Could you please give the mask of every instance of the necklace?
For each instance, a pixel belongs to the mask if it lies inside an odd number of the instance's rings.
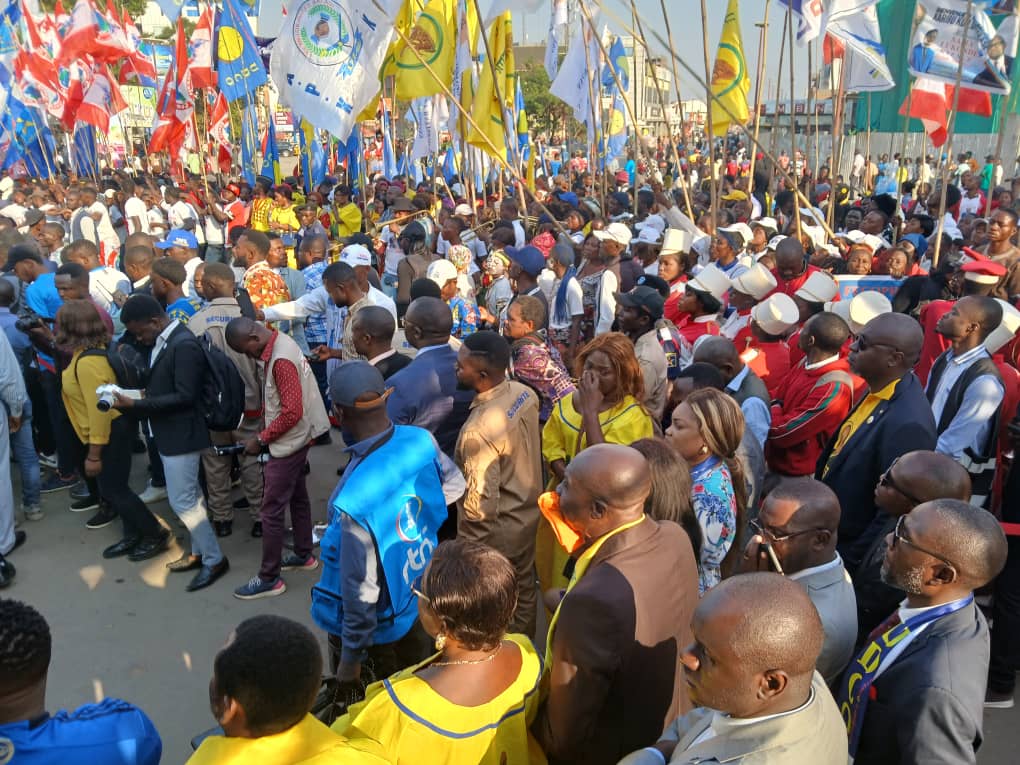
[[[492,662],[502,649],[502,642],[494,651],[485,657],[480,659],[456,660],[441,662],[434,662],[428,666],[435,667],[447,666],[466,665],[474,665]]]

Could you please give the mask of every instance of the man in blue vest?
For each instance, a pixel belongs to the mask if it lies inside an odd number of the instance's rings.
[[[330,378],[330,396],[334,417],[349,436],[349,461],[329,501],[328,527],[321,541],[322,578],[312,591],[311,617],[328,635],[332,668],[336,673],[343,697],[350,702],[362,697],[364,685],[424,659],[430,654],[429,638],[419,624],[414,582],[423,572],[437,543],[437,531],[447,515],[447,505],[457,501],[465,490],[464,476],[440,449],[430,432],[417,427],[392,424],[385,405],[390,392],[379,370],[361,360],[342,363]]]

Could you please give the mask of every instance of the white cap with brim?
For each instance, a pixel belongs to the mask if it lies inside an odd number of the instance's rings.
[[[770,235],[775,236],[778,232],[778,223],[773,217],[763,217],[750,222],[750,228],[752,229],[757,226],[762,228],[767,231]]]
[[[985,347],[990,354],[994,354],[1012,340],[1020,326],[1020,312],[1009,303],[1000,299],[996,299],[1002,308],[1003,317],[999,326],[989,334],[984,343]]]
[[[660,244],[661,233],[654,228],[650,227],[642,228],[637,237],[632,240],[632,244]]]
[[[777,287],[777,281],[769,269],[760,264],[756,263],[747,270],[732,279],[732,289],[751,296],[757,300],[762,300]]]
[[[441,288],[449,281],[458,277],[458,272],[457,267],[450,261],[445,259],[441,259],[432,262],[428,267],[426,273],[426,277],[437,284]]]
[[[768,335],[780,336],[796,325],[799,319],[799,311],[792,298],[782,293],[776,293],[752,308],[751,317]]]
[[[866,290],[858,293],[849,300],[830,302],[826,302],[825,310],[839,315],[847,324],[851,332],[855,335],[859,334],[866,324],[879,315],[892,312],[892,306],[887,296],[874,290]]]
[[[669,228],[664,233],[662,248],[660,255],[667,254],[685,254],[689,253],[693,242],[693,235],[687,231],[681,229]]]
[[[593,231],[595,237],[601,241],[613,241],[625,246],[629,245],[632,238],[632,234],[629,228],[625,224],[618,222],[612,222],[605,229]]]
[[[714,264],[710,264],[704,268],[694,277],[688,281],[687,288],[707,293],[711,295],[721,302],[725,300],[726,293],[731,289],[732,283],[727,275]]]
[[[473,212],[471,206],[467,204],[460,204],[455,207],[454,211],[454,215],[458,216],[467,217],[473,215]]]
[[[831,275],[823,271],[812,271],[802,286],[793,295],[811,303],[824,303],[833,300],[839,291],[838,285]]]
[[[773,237],[768,241],[767,246],[767,250],[775,251],[780,243],[788,237],[782,235],[778,235]]]
[[[349,245],[343,249],[340,255],[340,261],[352,267],[367,266],[371,267],[372,263],[371,255],[366,247],[358,244]]]
[[[653,214],[646,217],[643,221],[635,223],[635,229],[640,232],[646,229],[653,229],[661,236],[667,227],[665,219],[661,216],[657,214]]]

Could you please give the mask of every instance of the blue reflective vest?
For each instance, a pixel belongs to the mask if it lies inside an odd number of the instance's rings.
[[[356,465],[355,472],[330,499],[328,527],[320,543],[322,577],[312,590],[311,615],[318,626],[331,634],[342,635],[343,611],[341,584],[341,512],[347,515],[372,535],[385,582],[385,592],[378,605],[374,644],[379,645],[397,641],[409,632],[417,616],[417,600],[410,586],[424,570],[437,543],[437,532],[447,513],[436,446],[430,433],[418,427],[397,425],[391,438]]]

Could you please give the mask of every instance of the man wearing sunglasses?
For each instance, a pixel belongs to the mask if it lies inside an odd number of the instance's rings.
[[[918,449],[934,450],[936,439],[935,421],[921,385],[912,372],[923,344],[923,332],[915,320],[902,314],[889,313],[877,316],[865,325],[850,348],[848,359],[851,371],[864,379],[868,387],[867,395],[850,412],[821,453],[814,475],[836,493],[843,511],[840,519],[838,549],[852,577],[863,555],[880,531],[881,519],[877,520],[873,493],[879,478],[895,459],[907,451]]]
[[[907,593],[899,608],[870,634],[866,644],[851,662],[836,690],[836,700],[848,728],[850,759],[860,763],[903,763],[907,762],[976,763],[976,753],[982,741],[981,723],[990,653],[988,625],[975,604],[973,592],[993,579],[1002,570],[1008,549],[1002,529],[992,514],[956,499],[940,499],[920,505],[899,519],[887,539],[888,548],[882,567],[883,580]]]
[[[821,653],[816,661],[816,669],[830,684],[838,680],[852,655],[857,631],[854,589],[836,548],[840,511],[838,499],[828,486],[811,478],[787,478],[780,482],[766,497],[756,520],[749,522],[752,536],[743,552],[741,571],[776,571],[798,582],[807,592],[821,619],[825,635]]]
[[[882,475],[874,489],[874,500],[882,519],[882,527],[854,574],[853,579],[857,602],[858,634],[858,646],[863,644],[870,632],[895,609],[904,596],[903,591],[885,582],[880,574],[888,547],[886,538],[893,530],[898,520],[919,505],[940,498],[951,498],[966,502],[970,500],[971,490],[970,479],[965,469],[949,456],[930,451],[912,451],[896,459]]]

